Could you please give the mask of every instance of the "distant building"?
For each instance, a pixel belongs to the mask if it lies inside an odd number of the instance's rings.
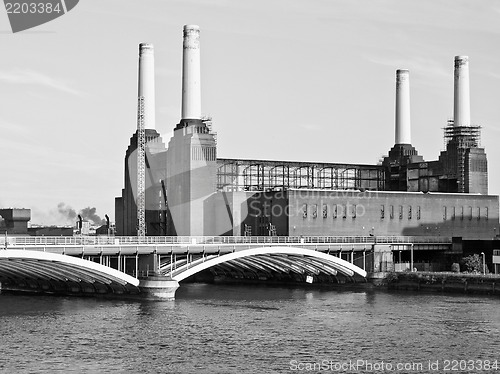
[[[73,236],[74,230],[73,226],[44,226],[34,225],[28,228],[28,235],[33,236]]]
[[[0,217],[3,219],[0,219],[0,234],[17,235],[28,235],[28,223],[31,218],[31,210],[22,208],[7,208],[5,209],[0,209]]]
[[[109,226],[107,224],[103,225],[102,225],[96,229],[95,234],[99,236],[114,236],[115,234],[115,225],[114,223],[110,223]]]

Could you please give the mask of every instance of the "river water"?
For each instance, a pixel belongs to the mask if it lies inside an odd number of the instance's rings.
[[[383,373],[442,372],[464,373],[481,372],[500,372],[500,301],[499,297],[409,293],[367,289],[358,290],[334,289],[290,288],[238,285],[182,284],[175,301],[146,301],[0,294],[0,370],[7,373],[55,373],[260,373],[331,372]]]

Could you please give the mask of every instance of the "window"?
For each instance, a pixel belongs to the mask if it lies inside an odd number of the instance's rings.
[[[343,217],[344,219],[347,218],[347,205],[343,206],[341,208],[343,212]]]
[[[416,211],[417,216],[417,220],[420,220],[421,218],[421,207],[419,206],[417,206],[417,213]]]
[[[353,204],[352,207],[352,218],[356,218],[357,209],[357,205]]]
[[[328,206],[327,204],[323,204],[322,209],[322,214],[323,218],[327,218],[328,214]]]
[[[385,206],[383,205],[381,205],[381,212],[380,210],[381,214],[381,219],[384,219],[385,217]]]
[[[485,212],[485,219],[488,220],[488,207],[486,207],[484,208]]]
[[[408,206],[408,219],[411,220],[412,218],[412,206]]]
[[[480,220],[481,216],[481,212],[480,207],[478,207],[476,208],[477,214],[477,220]]]
[[[455,220],[456,211],[456,207],[452,207],[451,210],[451,219],[454,220]]]
[[[335,204],[333,207],[333,215],[332,213],[333,218],[337,218],[338,212],[338,204]]]
[[[443,220],[447,220],[447,208],[445,205],[443,208]]]
[[[303,218],[307,218],[307,204],[303,204],[302,210],[303,212]]]
[[[391,219],[394,218],[394,207],[392,204],[390,207],[390,217]]]
[[[317,213],[318,206],[319,205],[315,204],[313,205],[312,206],[312,216],[313,218],[317,218],[318,212]]]
[[[403,207],[401,204],[399,207],[399,219],[403,219]]]
[[[465,207],[461,206],[460,211],[461,211],[460,216],[461,214],[461,220],[465,219],[464,218],[464,208]]]
[[[468,207],[469,213],[468,212],[469,220],[472,220],[473,212],[473,208],[470,206]]]

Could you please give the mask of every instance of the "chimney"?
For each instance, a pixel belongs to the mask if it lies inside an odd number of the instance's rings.
[[[182,83],[182,99],[181,120],[195,119],[201,119],[201,99],[200,76],[200,47],[199,43],[200,31],[199,26],[193,25],[185,25],[183,29],[183,60]]]
[[[411,144],[411,132],[410,109],[410,100],[409,77],[409,70],[403,69],[398,69],[396,72],[396,98],[395,121],[395,144]]]
[[[454,65],[454,126],[470,126],[470,104],[469,81],[469,60],[468,56],[455,56]]]
[[[152,44],[146,43],[141,43],[139,46],[139,61],[138,84],[138,98],[143,98],[143,103],[144,109],[143,113],[144,117],[144,129],[155,129],[155,101],[154,68],[154,48]]]

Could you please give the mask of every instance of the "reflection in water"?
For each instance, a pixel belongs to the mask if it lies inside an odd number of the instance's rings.
[[[344,290],[193,284],[184,284],[179,290],[175,301],[154,301],[0,295],[0,369],[10,372],[28,372],[42,369],[48,372],[115,372],[234,373],[291,372],[291,362],[307,362],[363,360],[393,362],[425,362],[429,360],[462,359],[499,359],[494,356],[499,350],[500,318],[498,298],[389,292],[369,290]]]

